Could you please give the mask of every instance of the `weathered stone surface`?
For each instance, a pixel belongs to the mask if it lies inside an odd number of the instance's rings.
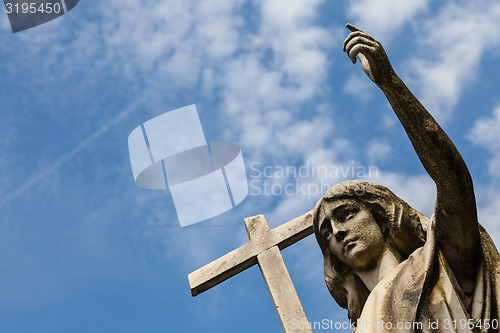
[[[395,73],[381,44],[369,35],[349,24],[347,28],[352,31],[344,42],[344,50],[354,64],[358,58],[366,74],[384,93],[405,130],[423,166],[438,187],[435,210],[431,220],[415,210],[385,187],[366,181],[348,181],[332,187],[317,204],[313,214],[313,224],[316,238],[324,256],[325,281],[330,292],[340,306],[348,309],[349,318],[358,324],[355,332],[497,332],[500,300],[499,255],[492,241],[478,222],[472,180],[464,161],[449,137]]]
[[[307,319],[280,252],[281,250],[313,233],[312,222],[312,211],[309,212],[274,229],[270,229],[263,215],[246,218],[245,224],[250,241],[237,249],[212,262],[192,273],[188,277],[192,295],[195,296],[207,290],[250,267],[258,263],[283,328],[285,332],[313,332],[309,329],[296,329],[290,324],[291,320],[302,323],[306,323]]]

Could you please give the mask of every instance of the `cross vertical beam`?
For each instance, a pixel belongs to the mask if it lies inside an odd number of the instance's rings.
[[[290,324],[292,320],[302,323],[308,322],[307,318],[295,289],[292,281],[281,254],[280,249],[275,245],[257,255],[258,264],[279,318],[283,329],[285,333],[297,331],[291,328]],[[272,239],[272,233],[263,215],[259,215],[254,217],[246,218],[245,223],[250,240],[264,236]],[[300,332],[313,332],[305,329]]]

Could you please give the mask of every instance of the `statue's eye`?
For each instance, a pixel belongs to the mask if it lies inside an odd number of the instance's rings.
[[[328,219],[324,219],[321,224],[320,231],[320,232],[325,238],[329,238],[330,237],[332,233],[332,229],[330,220]]]
[[[338,221],[342,223],[351,219],[355,216],[358,211],[357,207],[346,207],[338,212]]]

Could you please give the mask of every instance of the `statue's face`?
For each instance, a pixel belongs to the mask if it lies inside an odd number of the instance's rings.
[[[385,248],[385,240],[380,228],[369,210],[354,200],[345,199],[325,204],[322,208],[319,225],[319,233],[326,239],[332,253],[351,269],[358,270],[370,270],[382,256]]]

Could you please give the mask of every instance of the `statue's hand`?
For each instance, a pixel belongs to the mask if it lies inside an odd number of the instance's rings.
[[[349,23],[345,26],[352,31],[345,40],[343,45],[343,49],[347,54],[354,65],[356,62],[356,57],[359,58],[364,71],[371,80],[381,88],[388,83],[390,83],[394,72],[387,56],[381,44],[372,37]]]

